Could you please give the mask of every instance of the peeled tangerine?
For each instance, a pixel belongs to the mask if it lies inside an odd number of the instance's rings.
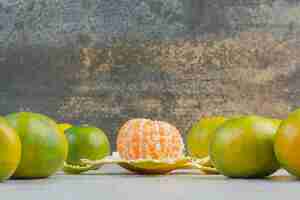
[[[212,139],[210,146],[210,154],[213,164],[219,172],[226,176],[240,178],[251,178],[264,177],[272,174],[280,167],[276,159],[273,147],[273,139],[280,124],[280,120],[269,119],[256,116],[246,116],[226,121],[220,128],[218,128]]]
[[[117,139],[117,150],[119,154],[122,159],[131,160],[145,159],[162,160],[176,160],[182,158],[184,155],[184,145],[183,140],[177,128],[173,126],[168,123],[160,121],[154,121],[147,119],[134,119],[127,122],[123,125],[119,131]]]
[[[287,119],[283,121],[278,130],[275,139],[275,143],[274,145],[276,156],[279,162],[283,168],[284,168],[290,173],[298,177],[300,177],[300,108],[289,115]]]

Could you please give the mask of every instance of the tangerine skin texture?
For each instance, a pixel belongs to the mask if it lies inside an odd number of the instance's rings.
[[[216,129],[224,123],[227,119],[223,117],[219,116],[215,117],[206,117],[201,119],[195,123],[193,125],[189,131],[186,140],[188,153],[193,157],[199,158],[203,158],[209,155],[209,144],[212,137]]]
[[[62,166],[67,157],[68,149],[68,145],[67,140],[65,136],[59,129],[55,121],[48,117],[44,115],[36,113],[24,112],[16,113],[5,116],[11,126],[15,129],[19,136],[21,141],[22,153],[20,162],[17,169],[13,175],[14,178],[21,178],[25,179],[38,178],[44,178],[50,176],[59,170]]]
[[[0,182],[5,180],[9,178],[15,171],[16,170],[21,158],[21,143],[19,138],[18,135],[13,128],[9,126],[8,122],[2,117],[0,117]]]
[[[279,120],[274,120],[256,116],[244,116],[246,117],[237,118],[226,121],[222,126],[218,128],[210,145],[210,156],[214,165],[220,173],[226,176],[234,178],[261,178],[270,175],[276,171],[279,167],[273,148],[274,138],[280,122]]]
[[[299,178],[300,178],[300,109],[298,109],[290,114],[287,119],[283,121],[277,132],[275,139],[275,143],[274,145],[276,156],[278,160],[282,167],[288,171],[290,173]]]
[[[69,151],[67,159],[67,163],[75,165],[80,165],[80,159],[100,160],[107,156],[111,153],[110,144],[108,139],[105,133],[100,129],[96,127],[91,126],[87,126],[81,125],[83,126],[74,126],[65,131],[65,134],[68,140],[69,147]]]
[[[183,140],[177,128],[169,123],[160,121],[154,121],[147,119],[132,119],[127,122],[120,128],[117,139],[117,149],[122,159],[131,160],[144,159],[167,160],[175,160],[180,158],[184,156],[184,145]]]

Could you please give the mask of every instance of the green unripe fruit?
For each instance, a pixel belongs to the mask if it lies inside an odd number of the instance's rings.
[[[228,177],[243,178],[255,178],[268,176],[275,172],[280,167],[276,159],[273,146],[274,137],[279,126],[279,121],[277,120],[269,119],[257,116],[244,116],[246,117],[237,118],[226,121],[222,126],[217,129],[211,141],[210,148],[210,156],[214,165],[220,173]]]
[[[69,144],[69,151],[67,159],[67,163],[73,165],[79,165],[81,164],[80,160],[82,159],[97,160],[101,159],[107,156],[111,153],[109,140],[103,131],[98,128],[90,126],[73,126],[65,131],[66,136]]]
[[[212,137],[216,129],[226,121],[227,119],[223,117],[206,117],[208,118],[203,118],[198,121],[198,122],[194,123],[190,130],[188,132],[186,141],[187,145],[187,149],[190,156],[197,158],[203,158],[208,156],[209,152],[209,144]]]
[[[278,160],[282,167],[295,176],[299,177],[300,179],[300,109],[299,109],[289,114],[289,115],[287,119],[283,120],[277,132],[275,139],[275,143],[274,145],[276,156]]]
[[[18,135],[15,130],[11,127],[5,118],[1,117],[0,118],[0,182],[5,180],[12,176],[15,171],[17,168],[20,162],[21,156],[21,143]]]
[[[13,175],[13,177],[18,178],[42,178],[47,177],[53,174],[62,168],[65,160],[67,156],[68,148],[67,140],[65,136],[59,129],[55,121],[48,117],[44,115],[36,113],[26,112],[22,112],[18,113],[14,113],[6,116],[8,123],[15,129],[19,136],[21,143],[21,160],[19,164],[17,169]]]

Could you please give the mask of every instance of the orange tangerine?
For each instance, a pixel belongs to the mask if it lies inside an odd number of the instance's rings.
[[[132,119],[127,122],[120,128],[117,139],[117,149],[122,159],[131,160],[144,159],[167,160],[175,160],[183,157],[184,153],[184,145],[183,140],[178,129],[174,126],[166,122],[158,121],[154,121],[147,119]]]

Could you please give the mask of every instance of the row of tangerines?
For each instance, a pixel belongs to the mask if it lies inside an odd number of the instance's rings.
[[[187,149],[190,157],[186,157],[183,138],[176,127],[166,122],[143,119],[133,119],[126,122],[119,130],[117,140],[117,151],[120,158],[110,157],[111,149],[109,140],[101,129],[87,125],[57,124],[53,119],[41,114],[26,112],[15,113],[0,118],[0,180],[4,180],[10,177],[19,178],[38,178],[47,177],[60,170],[63,165],[66,173],[79,173],[90,170],[98,169],[101,165],[109,163],[116,163],[125,168],[138,173],[166,173],[178,168],[196,168],[206,172],[220,173],[226,176],[243,178],[254,177],[264,177],[272,174],[281,167],[296,176],[300,177],[300,110],[296,110],[283,120],[267,118],[258,116],[220,117],[207,117],[201,119],[193,125],[187,135]]]

